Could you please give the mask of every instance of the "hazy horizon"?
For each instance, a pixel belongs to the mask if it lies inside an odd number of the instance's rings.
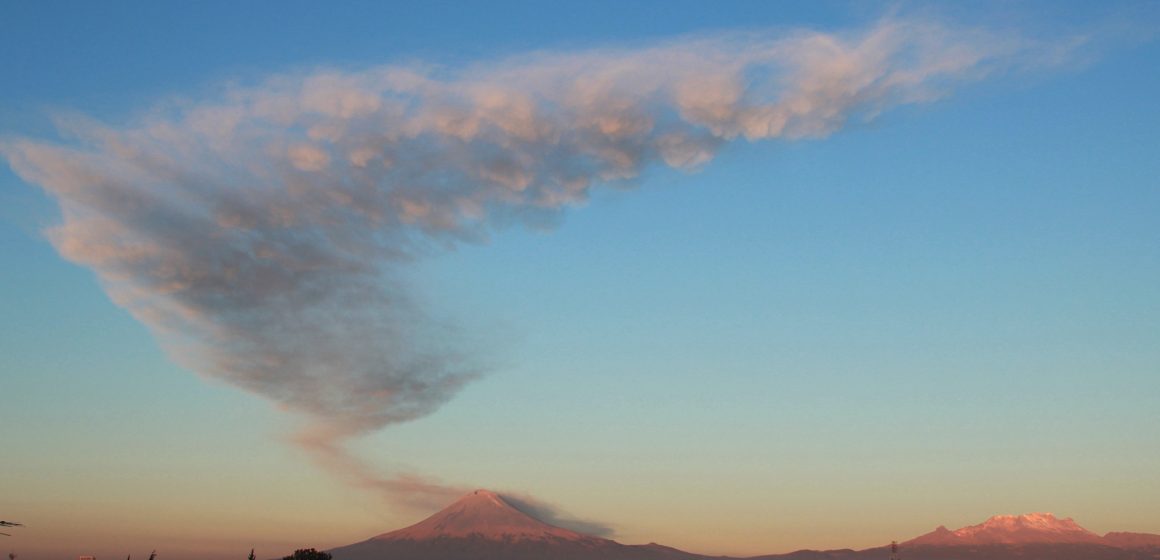
[[[814,3],[730,2],[511,2],[421,6],[368,2],[134,3],[86,4],[52,1],[0,6],[0,251],[0,384],[3,388],[0,519],[23,523],[0,538],[20,559],[158,554],[158,560],[282,557],[299,547],[332,548],[413,524],[477,487],[509,494],[546,520],[633,545],[654,542],[697,553],[742,556],[806,549],[869,548],[1006,514],[1050,512],[1095,531],[1160,532],[1160,239],[1160,4],[1153,2]]]

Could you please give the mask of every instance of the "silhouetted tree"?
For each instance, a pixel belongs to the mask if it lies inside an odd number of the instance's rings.
[[[248,560],[256,560],[254,549],[251,549],[250,554],[249,552]]]
[[[311,548],[296,550],[293,555],[284,557],[282,560],[331,560],[331,554]]]

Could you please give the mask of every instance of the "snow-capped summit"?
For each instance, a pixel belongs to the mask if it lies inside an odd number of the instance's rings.
[[[373,537],[377,540],[424,540],[442,537],[479,537],[498,540],[545,539],[583,540],[591,537],[545,523],[518,510],[499,494],[481,488],[465,495],[455,502],[424,520],[414,525]]]
[[[930,533],[904,543],[911,545],[965,545],[998,544],[1061,543],[1099,543],[1103,540],[1099,535],[1084,528],[1070,518],[1059,519],[1050,513],[1030,513],[1022,515],[996,515],[977,525],[970,526],[951,531],[941,526]]]
[[[414,525],[329,551],[336,560],[381,560],[385,558],[404,558],[408,560],[542,560],[546,558],[565,560],[701,560],[702,557],[659,545],[624,545],[611,540],[558,527],[540,520],[519,509],[515,503],[494,492],[482,489],[468,493],[447,507]]]

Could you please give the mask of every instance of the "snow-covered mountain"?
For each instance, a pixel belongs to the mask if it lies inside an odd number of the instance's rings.
[[[533,540],[556,539],[582,541],[596,538],[544,523],[517,509],[497,493],[481,489],[469,493],[447,507],[415,525],[376,536],[371,540],[422,540],[443,537],[468,537],[475,536],[495,540]]]
[[[362,542],[329,550],[336,560],[704,560],[709,558],[656,544],[628,545],[552,525],[522,511],[501,495],[487,490],[478,490],[468,494],[428,518],[408,527],[378,535]],[[1059,519],[1048,512],[1022,515],[997,515],[980,524],[953,530],[941,527],[930,533],[902,543],[903,556],[910,559],[942,560],[1160,560],[1160,535],[1137,533],[1111,533],[1101,536],[1082,527],[1070,518]],[[861,550],[801,551],[755,557],[749,560],[873,560],[889,558],[889,546]]]
[[[611,540],[580,533],[548,524],[519,510],[499,494],[486,490],[476,490],[429,517],[411,526],[379,535],[362,542],[330,550],[335,560],[374,560],[395,559],[418,560],[533,560],[548,559],[571,560],[691,560],[701,557],[659,545],[624,545]]]
[[[996,515],[977,525],[965,527],[952,531],[942,525],[929,533],[906,542],[906,545],[966,545],[999,544],[1056,543],[1103,543],[1101,536],[1082,527],[1070,518],[1059,519],[1050,513],[1032,513],[1023,515]]]

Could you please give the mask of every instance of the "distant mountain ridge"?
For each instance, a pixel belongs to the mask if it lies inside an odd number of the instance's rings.
[[[335,560],[686,560],[727,559],[691,553],[657,544],[629,545],[551,525],[520,510],[500,494],[482,489],[471,492],[445,508],[414,525],[381,534],[364,541],[330,550]],[[1032,513],[1021,515],[996,515],[981,523],[952,531],[943,526],[901,544],[905,560],[1160,560],[1160,534],[1113,532],[1101,536],[1084,528],[1069,518],[1060,519],[1049,513]],[[889,559],[889,546],[861,550],[798,551],[790,553],[756,556],[749,560],[856,560]]]
[[[905,546],[967,546],[990,545],[1044,544],[1096,544],[1119,548],[1160,547],[1160,535],[1137,533],[1112,533],[1102,536],[1084,528],[1070,518],[1059,519],[1050,513],[1031,513],[1022,515],[996,515],[977,525],[968,526],[952,531],[943,526],[938,527],[934,531],[902,543]]]

